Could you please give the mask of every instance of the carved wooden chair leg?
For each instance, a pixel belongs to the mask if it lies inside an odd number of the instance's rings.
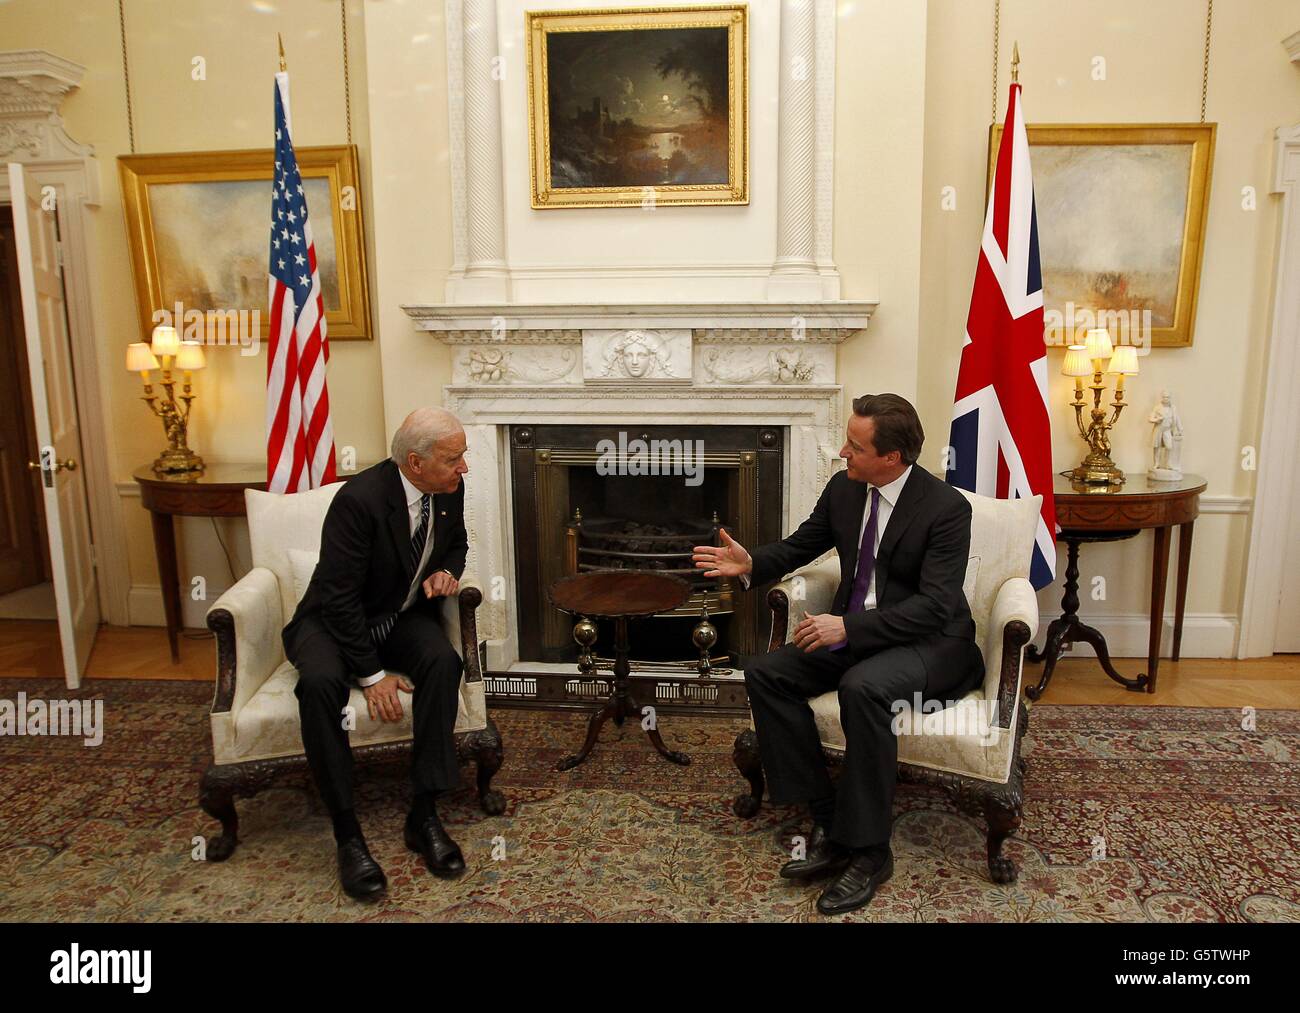
[[[1002,848],[1005,840],[1014,834],[1022,823],[1022,811],[1020,805],[1013,805],[996,797],[990,797],[985,800],[985,814],[988,822],[987,857],[991,878],[995,883],[1004,884],[1015,882],[1018,876],[1018,869],[1014,861],[1002,854]]]
[[[738,817],[745,819],[753,817],[760,808],[765,786],[765,780],[755,732],[750,728],[737,735],[733,749],[733,761],[739,772],[750,784],[750,793],[737,795],[733,803],[733,811]]]
[[[233,852],[238,842],[238,815],[233,801],[238,784],[238,778],[229,768],[211,765],[201,779],[199,798],[200,806],[207,814],[221,823],[223,833],[207,842],[205,855],[208,861],[220,862],[228,858]]]
[[[475,755],[477,767],[477,785],[481,807],[486,814],[494,816],[503,813],[505,806],[505,799],[501,793],[491,788],[491,781],[504,762],[503,746],[499,730],[489,718],[486,728],[476,733]]]

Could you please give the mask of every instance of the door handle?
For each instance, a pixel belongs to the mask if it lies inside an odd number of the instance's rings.
[[[60,461],[56,460],[50,470],[55,472],[66,469],[66,470],[75,471],[77,467],[75,459],[70,458],[65,461]],[[41,464],[30,460],[27,465],[29,471],[37,471],[42,470]]]

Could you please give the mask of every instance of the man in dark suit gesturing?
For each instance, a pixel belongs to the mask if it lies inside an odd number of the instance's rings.
[[[368,852],[353,806],[353,768],[344,712],[351,686],[362,686],[371,719],[396,722],[403,716],[398,687],[413,691],[413,805],[403,830],[407,846],[423,855],[432,874],[454,878],[466,868],[459,848],[442,827],[434,805],[435,795],[458,785],[459,773],[453,735],[463,663],[446,637],[439,618],[439,598],[456,593],[468,551],[463,516],[466,435],[454,415],[442,409],[424,408],[409,414],[392,439],[391,458],[354,476],[334,496],[323,524],[319,560],[310,583],[283,636],[286,654],[300,673],[296,688],[306,756],[316,783],[333,820],[341,883],[348,895],[365,899],[387,889],[385,874]]]
[[[839,877],[819,896],[818,909],[834,915],[863,906],[892,872],[891,823],[898,745],[892,729],[895,700],[911,705],[916,692],[928,699],[963,695],[983,678],[983,659],[974,641],[975,627],[962,589],[969,554],[971,507],[961,494],[916,465],[925,436],[913,406],[897,394],[878,394],[856,398],[841,455],[848,467],[830,479],[809,518],[788,538],[750,552],[722,531],[723,547],[696,547],[695,562],[709,576],[739,577],[745,586],[761,585],[810,563],[834,547],[840,560],[841,579],[830,613],[804,617],[783,649],[747,661],[745,677],[763,764],[774,803],[809,802],[814,823],[803,857],[786,863],[780,873],[784,878],[809,879],[839,871]],[[829,778],[808,699],[837,688],[847,748],[837,794]]]

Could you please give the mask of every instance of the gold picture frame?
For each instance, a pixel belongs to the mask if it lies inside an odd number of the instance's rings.
[[[625,207],[655,205],[748,205],[748,8],[747,4],[526,12],[531,199],[533,209]],[[720,121],[723,64],[727,81],[725,139]],[[663,35],[621,39],[620,34],[653,31]]]
[[[1128,342],[1156,347],[1190,347],[1193,340],[1217,123],[1160,123],[1156,124],[1046,124],[1025,126],[1031,153],[1044,294],[1045,330],[1051,332],[1058,313],[1063,336],[1088,325],[1084,312],[1075,308],[1081,301],[1097,327],[1126,326],[1136,313],[1142,339]],[[990,127],[986,194],[990,191],[1003,128],[999,123]],[[1090,296],[1098,303],[1095,308],[1086,307]]]
[[[207,344],[232,344],[227,331],[238,315],[258,311],[259,341],[268,338],[268,265],[274,149],[257,149],[118,156],[119,175],[142,335],[147,340],[159,313],[184,309],[186,320],[172,323],[187,341],[200,338]],[[357,153],[355,145],[296,148],[299,169],[305,188],[325,303],[326,334],[329,340],[368,340],[372,337]]]

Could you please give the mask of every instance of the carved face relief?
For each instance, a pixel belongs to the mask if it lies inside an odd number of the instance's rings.
[[[639,378],[645,376],[650,367],[652,359],[649,349],[639,343],[627,345],[623,350],[622,357],[623,365],[630,377]]]
[[[666,349],[660,339],[652,332],[633,330],[626,332],[606,346],[604,372],[606,376],[624,375],[634,380],[658,376],[672,376],[673,372]]]

